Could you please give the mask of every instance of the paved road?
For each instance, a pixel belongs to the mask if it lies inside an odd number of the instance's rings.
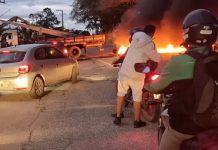
[[[79,62],[81,68],[80,79],[76,84],[72,84],[69,82],[50,88],[48,94],[41,99],[31,100],[28,95],[24,94],[5,96],[0,96],[0,150],[157,150],[157,130],[157,125],[148,123],[146,127],[138,129],[133,128],[133,116],[132,107],[126,108],[125,113],[126,117],[123,119],[123,123],[121,127],[114,126],[112,122],[113,120],[111,113],[115,111],[116,101],[115,81],[117,74],[117,68],[113,68],[110,64],[114,58],[104,58],[100,59],[92,59]]]

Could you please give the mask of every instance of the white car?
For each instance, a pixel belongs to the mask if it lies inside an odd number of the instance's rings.
[[[79,74],[79,67],[78,63],[75,59],[65,56],[62,52],[48,44],[27,44],[25,45],[21,45],[10,47],[0,49],[0,93],[14,93],[22,91],[23,92],[28,92],[34,98],[41,98],[44,94],[44,87],[60,83],[64,81],[70,80],[75,83]]]

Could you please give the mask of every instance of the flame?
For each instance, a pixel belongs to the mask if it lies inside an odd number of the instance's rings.
[[[186,51],[186,49],[182,47],[175,47],[171,44],[168,44],[166,48],[157,48],[157,51],[160,53],[182,53]]]
[[[117,53],[118,55],[122,55],[123,54],[127,51],[127,47],[123,45],[119,48],[119,49]]]
[[[171,44],[169,44],[164,48],[157,48],[157,51],[160,53],[182,53],[186,51],[186,49],[182,47],[175,47]],[[127,49],[127,47],[123,45],[119,48],[119,49],[117,53],[119,55],[121,55],[125,53]]]

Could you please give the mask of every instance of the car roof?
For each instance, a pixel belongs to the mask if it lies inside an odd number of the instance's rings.
[[[19,45],[13,46],[2,48],[1,47],[0,51],[6,50],[11,51],[25,51],[25,52],[33,48],[43,46],[50,46],[50,44],[26,44],[22,45]]]

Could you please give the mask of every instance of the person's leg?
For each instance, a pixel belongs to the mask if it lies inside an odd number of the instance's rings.
[[[117,96],[117,105],[116,110],[117,114],[116,112],[117,117],[121,117],[122,110],[124,101],[124,96]]]
[[[142,121],[141,120],[141,108],[142,94],[142,90],[144,83],[144,79],[143,78],[141,79],[136,80],[134,78],[130,83],[132,84],[130,85],[132,90],[133,95],[134,115],[134,127],[137,128],[141,127],[146,125],[146,123]]]
[[[133,103],[134,107],[134,117],[135,121],[140,121],[141,119],[141,102],[135,101],[135,99]]]
[[[173,129],[170,126],[166,128],[163,135],[161,139],[161,141],[160,145],[159,150],[180,150],[181,143],[185,140],[188,139],[192,138],[195,135],[189,135],[180,133]]]
[[[120,125],[121,123],[121,116],[124,100],[124,96],[127,92],[128,88],[129,88],[128,81],[125,77],[120,77],[119,76],[118,81],[117,90],[118,88],[117,95],[117,101],[116,112],[116,116],[114,122],[115,125]]]

